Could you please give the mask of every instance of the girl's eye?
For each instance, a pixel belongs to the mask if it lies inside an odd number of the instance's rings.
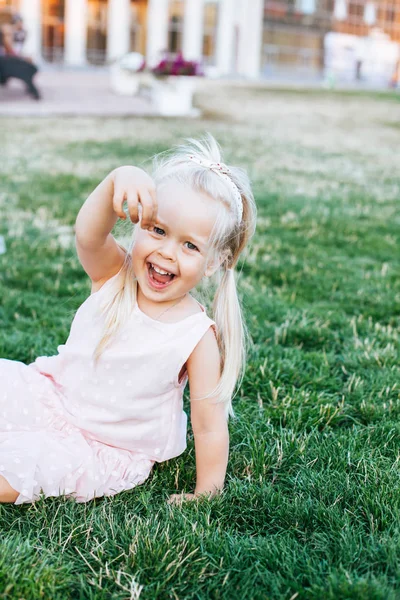
[[[165,232],[164,230],[158,227],[154,226],[153,228],[153,232],[159,235],[163,235]]]
[[[198,248],[195,245],[188,241],[189,242],[185,242],[187,245],[188,249],[193,250],[197,250],[198,252]]]

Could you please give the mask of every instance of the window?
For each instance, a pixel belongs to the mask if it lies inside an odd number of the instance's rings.
[[[386,20],[391,23],[393,23],[396,19],[396,10],[394,5],[393,5],[386,7]]]
[[[350,0],[348,7],[348,10],[349,16],[361,18],[363,18],[365,7],[363,2],[359,0]]]
[[[65,0],[42,0],[42,55],[45,60],[49,62],[62,62],[64,54],[64,24],[65,4]]]
[[[218,15],[218,1],[206,1],[204,8],[204,21],[203,44],[203,51],[204,63],[210,65],[215,64],[216,58],[216,43],[217,37]]]
[[[183,26],[184,12],[183,0],[171,0],[169,4],[168,27],[168,51],[172,53],[177,53],[182,51]]]
[[[131,12],[130,35],[130,52],[138,52],[145,56],[146,50],[146,16],[147,4],[146,0],[131,0]]]
[[[93,64],[104,64],[106,59],[107,37],[107,22],[108,0],[88,0],[87,41],[87,61]]]

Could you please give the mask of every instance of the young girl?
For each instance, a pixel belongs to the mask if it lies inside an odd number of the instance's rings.
[[[18,504],[35,501],[39,496],[71,496],[80,502],[134,488],[147,479],[155,462],[163,462],[181,454],[186,448],[187,415],[183,410],[183,391],[189,379],[192,423],[196,456],[196,485],[194,494],[171,495],[169,503],[217,493],[223,488],[229,452],[228,417],[234,415],[230,400],[243,371],[244,328],[235,285],[234,268],[240,255],[254,231],[256,210],[252,193],[245,171],[222,164],[218,145],[211,135],[202,142],[190,140],[187,145],[155,158],[154,179],[137,167],[125,166],[112,171],[83,204],[76,221],[76,248],[81,264],[91,280],[91,294],[76,312],[66,344],[58,346],[58,356],[38,357],[31,365],[0,359],[0,501]],[[190,293],[205,277],[218,276],[212,320]],[[121,247],[110,233],[118,218],[127,218],[122,206],[126,199],[131,221],[136,224],[128,251]]]

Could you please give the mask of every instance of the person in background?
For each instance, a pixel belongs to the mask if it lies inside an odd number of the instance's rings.
[[[8,24],[2,24],[0,27],[0,56],[15,56],[15,52],[13,48],[13,30],[12,25]]]
[[[19,14],[15,14],[12,19],[13,31],[13,38],[12,45],[14,53],[18,56],[22,56],[22,51],[27,35],[26,29],[24,28],[23,19]]]
[[[0,86],[6,86],[9,79],[21,79],[26,85],[27,92],[36,100],[40,99],[41,95],[33,80],[34,77],[38,70],[31,57],[26,56],[22,54],[23,47],[26,37],[26,32],[24,28],[22,18],[17,14],[4,14],[0,12]]]

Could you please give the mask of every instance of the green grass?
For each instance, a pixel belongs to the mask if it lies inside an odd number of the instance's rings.
[[[226,149],[227,160],[247,167],[253,179],[259,211],[258,231],[240,271],[239,286],[253,342],[242,388],[233,403],[238,419],[230,422],[230,456],[225,489],[220,497],[172,508],[165,502],[171,493],[194,490],[195,462],[193,435],[189,426],[188,450],[176,459],[157,465],[145,484],[115,497],[79,504],[64,498],[42,499],[32,505],[0,506],[0,599],[197,599],[273,599],[392,600],[400,598],[400,300],[398,136],[393,124],[400,121],[400,107],[386,94],[353,94],[242,90],[212,99],[199,96],[208,114],[223,105],[226,117],[199,121],[114,119],[53,119],[1,121],[3,158],[0,167],[0,233],[6,237],[7,253],[0,257],[0,356],[29,363],[40,355],[55,355],[57,346],[65,341],[74,312],[89,294],[89,282],[75,254],[71,227],[86,196],[111,168],[129,162],[143,164],[151,153],[162,150],[188,136],[211,131]],[[115,235],[127,235],[126,224],[117,224]]]

